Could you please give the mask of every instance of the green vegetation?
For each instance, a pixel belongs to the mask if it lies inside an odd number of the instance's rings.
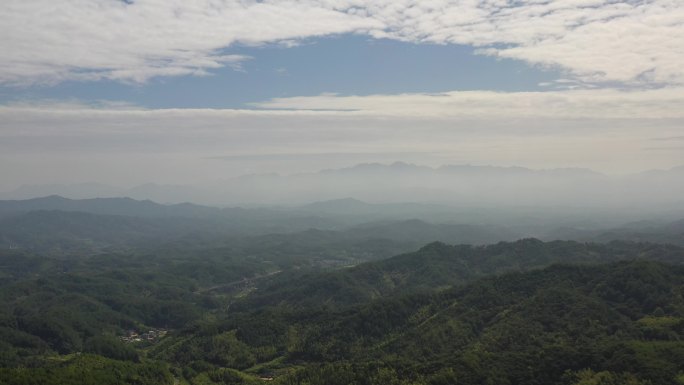
[[[614,241],[604,244],[529,239],[479,246],[430,243],[414,252],[388,257],[408,244],[386,238],[360,237],[357,230],[339,231],[308,230],[300,233],[236,236],[195,243],[191,236],[161,241],[149,237],[144,246],[131,242],[141,222],[136,218],[38,212],[44,226],[56,226],[49,218],[61,221],[65,232],[43,235],[16,228],[11,231],[45,241],[39,248],[0,251],[0,384],[189,384],[374,385],[505,384],[546,385],[682,385],[684,376],[684,249],[675,246]],[[107,239],[114,240],[106,247],[93,247],[92,239]],[[382,229],[401,235],[403,224]],[[71,236],[89,231],[95,235],[87,240]],[[159,218],[145,218],[148,223],[163,223]],[[70,247],[58,246],[64,239],[72,242]],[[374,224],[369,232],[382,232]]]
[[[276,365],[283,371],[279,381],[300,384],[386,383],[543,384],[602,383],[596,382],[676,384],[684,368],[684,299],[684,268],[652,262],[634,261],[595,266],[556,265],[546,269],[527,273],[515,273],[479,280],[472,284],[435,293],[404,295],[374,301],[348,309],[322,312],[317,310],[290,312],[280,309],[260,310],[186,331],[183,351],[192,351],[195,346],[197,355],[179,362],[166,355],[167,349],[161,346],[154,354],[176,364],[184,365],[212,354],[200,342],[233,331],[240,342],[255,351],[272,345],[284,359]],[[659,335],[643,329],[645,324],[658,324],[663,329]],[[303,365],[301,369],[286,369]]]
[[[548,266],[555,263],[602,263],[622,260],[643,259],[675,264],[683,264],[681,247],[645,243],[613,242],[606,244],[589,244],[567,241],[542,242],[535,239],[525,239],[513,243],[505,242],[484,246],[459,245],[452,246],[437,242],[425,246],[418,251],[375,262],[367,263],[348,269],[329,272],[300,275],[295,278],[285,274],[275,279],[272,284],[253,294],[246,303],[247,307],[282,304],[291,307],[324,305],[328,307],[346,306],[389,295],[433,290],[463,284],[479,278],[514,271],[525,271]]]
[[[30,367],[0,368],[0,378],[3,384],[10,385],[94,385],[110,384],[112,385],[125,384],[152,385],[164,385],[173,383],[173,378],[165,365],[157,363],[145,363],[139,364],[109,359],[93,355],[78,354],[51,360],[45,360],[40,367]]]
[[[555,265],[542,270],[506,273],[489,277],[463,279],[447,289],[439,275],[418,273],[420,284],[380,294],[376,298],[323,307],[301,298],[296,310],[280,301],[274,305],[252,301],[252,295],[233,303],[237,310],[228,312],[220,305],[229,299],[180,291],[166,313],[157,310],[168,301],[173,284],[162,275],[140,277],[111,271],[87,278],[72,273],[19,282],[4,288],[3,339],[2,355],[4,371],[17,385],[47,375],[69,384],[75,376],[86,376],[96,382],[113,375],[111,383],[124,383],[138,377],[142,383],[163,383],[172,377],[195,384],[251,384],[273,376],[276,383],[289,384],[465,384],[678,384],[684,369],[684,267],[637,260],[595,265]],[[532,250],[552,250],[552,254],[540,253],[532,260],[542,264],[546,255],[563,255],[559,250],[602,250],[610,253],[593,255],[598,259],[629,258],[630,245],[621,243],[613,246],[544,243],[530,240],[473,249],[482,256],[532,254]],[[453,256],[468,248],[433,244],[416,253],[336,272],[334,276],[356,276],[361,269],[407,269],[417,261],[436,261],[448,254],[444,260],[461,267],[463,261]],[[140,328],[162,323],[176,330],[153,345],[125,343],[113,336],[127,328]],[[683,257],[677,248],[631,244],[632,255],[665,260]],[[111,373],[97,365],[112,361],[119,370]],[[444,261],[438,270],[454,276]],[[293,299],[293,291],[283,291],[283,301]],[[307,287],[311,283],[306,279],[291,283]],[[136,307],[143,291],[149,300]],[[81,351],[98,355],[68,356]],[[428,290],[430,278],[435,280],[433,290]],[[128,306],[116,305],[116,297]],[[121,288],[133,284],[131,291]],[[187,314],[183,306],[194,309]],[[334,273],[319,273],[324,278]]]

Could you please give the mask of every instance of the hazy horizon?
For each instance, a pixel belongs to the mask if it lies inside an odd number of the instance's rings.
[[[94,183],[66,184],[26,185],[0,194],[0,199],[26,199],[55,195],[76,199],[123,197],[169,204],[188,202],[219,207],[247,207],[272,206],[295,207],[311,203],[349,198],[375,204],[390,203],[418,203],[439,205],[468,211],[487,210],[501,210],[519,215],[569,217],[583,216],[587,219],[616,223],[644,219],[676,220],[684,216],[684,167],[618,176],[607,175],[581,168],[531,169],[520,167],[507,167],[464,165],[444,165],[436,167],[399,162],[389,164],[367,163],[347,167],[284,175],[272,173],[247,175],[195,184],[163,184],[149,183],[128,187]]]
[[[346,167],[361,163],[401,161],[434,167],[446,164],[517,166],[539,169],[579,167],[614,175],[684,166],[684,73],[683,6],[668,0],[630,1],[412,1],[213,1],[166,2],[106,0],[96,7],[86,0],[68,0],[56,9],[53,2],[9,0],[0,5],[0,47],[0,192],[24,185],[95,182],[130,187],[147,183],[192,185],[250,174],[293,174]]]
[[[9,384],[278,385],[684,384],[684,0],[0,0],[0,382]]]
[[[621,178],[651,172],[668,171],[684,167],[684,164],[678,164],[670,167],[656,168],[645,168],[617,173],[613,173],[587,167],[545,167],[537,168],[514,164],[501,165],[497,164],[452,163],[432,164],[407,162],[402,160],[385,161],[375,161],[352,163],[345,163],[338,166],[322,167],[314,165],[297,170],[287,169],[279,171],[275,169],[265,169],[261,171],[221,175],[213,179],[209,179],[200,183],[206,183],[225,181],[229,179],[236,179],[259,176],[270,176],[289,177],[307,174],[315,174],[330,171],[350,169],[366,166],[382,166],[405,165],[436,170],[449,167],[462,167],[508,169],[525,169],[539,172],[561,170],[568,170],[589,171],[612,178]],[[11,185],[5,184],[5,189],[0,189],[0,193],[7,193],[24,187],[37,186],[64,185],[100,185],[124,189],[129,189],[145,185],[191,186],[199,183],[175,181],[164,182],[152,179],[136,183],[127,183],[119,184],[100,179],[82,179],[71,182],[61,180],[49,183],[38,180],[34,182]],[[290,155],[278,154],[273,157],[290,157]],[[252,158],[250,155],[245,158]]]

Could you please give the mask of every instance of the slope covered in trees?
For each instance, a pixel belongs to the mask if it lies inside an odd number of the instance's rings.
[[[58,259],[18,250],[0,252],[0,372],[15,384],[68,384],[83,376],[85,383],[204,384],[260,383],[265,377],[281,384],[540,384],[563,385],[601,383],[678,384],[684,372],[684,250],[675,246],[622,242],[591,244],[530,239],[479,246],[432,243],[415,252],[332,271],[292,262],[299,246],[281,235],[262,238],[272,240],[260,249],[252,243],[210,249],[161,247],[154,252],[111,253]],[[142,333],[148,330],[169,330],[166,336],[138,342],[122,338],[132,332]],[[300,238],[301,245],[310,250],[328,245]],[[268,252],[282,256],[279,263],[265,258]],[[322,235],[314,232],[307,236],[320,240]]]
[[[313,273],[293,278],[285,273],[271,283],[256,292],[248,299],[247,306],[283,304],[289,306],[312,305],[343,306],[393,294],[439,289],[463,284],[484,276],[513,271],[524,271],[548,266],[555,263],[602,263],[623,260],[644,259],[676,264],[684,263],[684,249],[674,246],[644,243],[612,242],[608,244],[584,243],[569,241],[542,242],[536,239],[525,239],[514,242],[503,242],[485,246],[458,245],[452,246],[437,242],[425,246],[416,252],[404,254],[387,259],[363,264],[347,269],[324,273]]]
[[[212,370],[228,367],[248,372],[281,374],[278,381],[289,384],[383,384],[387,383],[442,384],[570,384],[602,378],[637,383],[678,384],[684,369],[684,268],[653,262],[628,261],[609,264],[580,266],[557,265],[541,270],[485,278],[468,285],[439,292],[405,295],[373,301],[339,311],[307,308],[292,312],[282,309],[261,310],[232,316],[223,321],[201,323],[157,347],[153,355],[179,366]]]

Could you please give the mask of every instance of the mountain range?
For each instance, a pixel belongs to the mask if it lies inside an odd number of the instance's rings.
[[[575,240],[591,242],[609,242],[613,240],[644,241],[684,245],[684,221],[650,220],[624,223],[614,226],[601,225],[581,218],[561,218],[525,216],[524,212],[503,214],[494,210],[466,211],[449,206],[417,203],[397,203],[373,204],[350,198],[319,202],[291,208],[221,208],[184,203],[167,205],[127,198],[99,198],[76,200],[55,196],[24,200],[0,201],[0,248],[16,248],[57,255],[79,254],[131,248],[147,248],[172,243],[178,244],[189,243],[207,248],[228,246],[236,253],[258,256],[267,260],[291,259],[291,255],[325,264],[342,265],[380,258],[409,251],[434,241],[480,245],[531,237],[547,240]]]
[[[24,199],[56,194],[71,198],[116,197],[126,196],[137,199],[171,203],[192,202],[221,206],[278,205],[290,206],[350,197],[373,203],[414,202],[447,204],[462,207],[517,207],[534,206],[543,208],[562,207],[601,207],[605,210],[627,208],[641,212],[669,213],[673,208],[681,208],[684,194],[684,166],[665,170],[656,170],[622,176],[609,176],[591,170],[575,168],[536,170],[520,167],[505,167],[462,165],[447,165],[436,168],[397,162],[392,164],[360,164],[352,167],[289,175],[267,174],[249,175],[221,180],[218,175],[215,182],[202,185],[162,185],[150,183],[127,189],[94,183],[70,185],[28,185],[0,194],[1,199]]]

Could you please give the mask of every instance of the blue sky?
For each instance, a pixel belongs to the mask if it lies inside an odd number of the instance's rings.
[[[525,91],[546,89],[538,85],[563,77],[556,71],[520,61],[474,54],[474,49],[470,46],[439,44],[421,44],[347,34],[339,36],[307,39],[290,48],[277,44],[269,44],[259,47],[237,46],[225,51],[250,57],[237,69],[226,67],[214,70],[207,76],[191,76],[156,78],[141,84],[106,80],[95,82],[69,81],[53,85],[37,85],[26,87],[2,87],[0,102],[35,100],[78,100],[84,102],[95,102],[103,100],[124,101],[149,108],[251,108],[248,104],[275,98],[317,95],[323,93],[336,93],[342,95],[364,95],[426,92],[435,93],[459,90]]]
[[[224,0],[99,0],[5,0],[0,3],[0,131],[0,191],[26,184],[97,182],[127,186],[150,182],[178,184],[205,183],[242,174],[272,172],[289,174],[370,162],[404,161],[433,166],[468,163],[537,168],[583,167],[616,174],[684,165],[684,3],[668,0]]]

